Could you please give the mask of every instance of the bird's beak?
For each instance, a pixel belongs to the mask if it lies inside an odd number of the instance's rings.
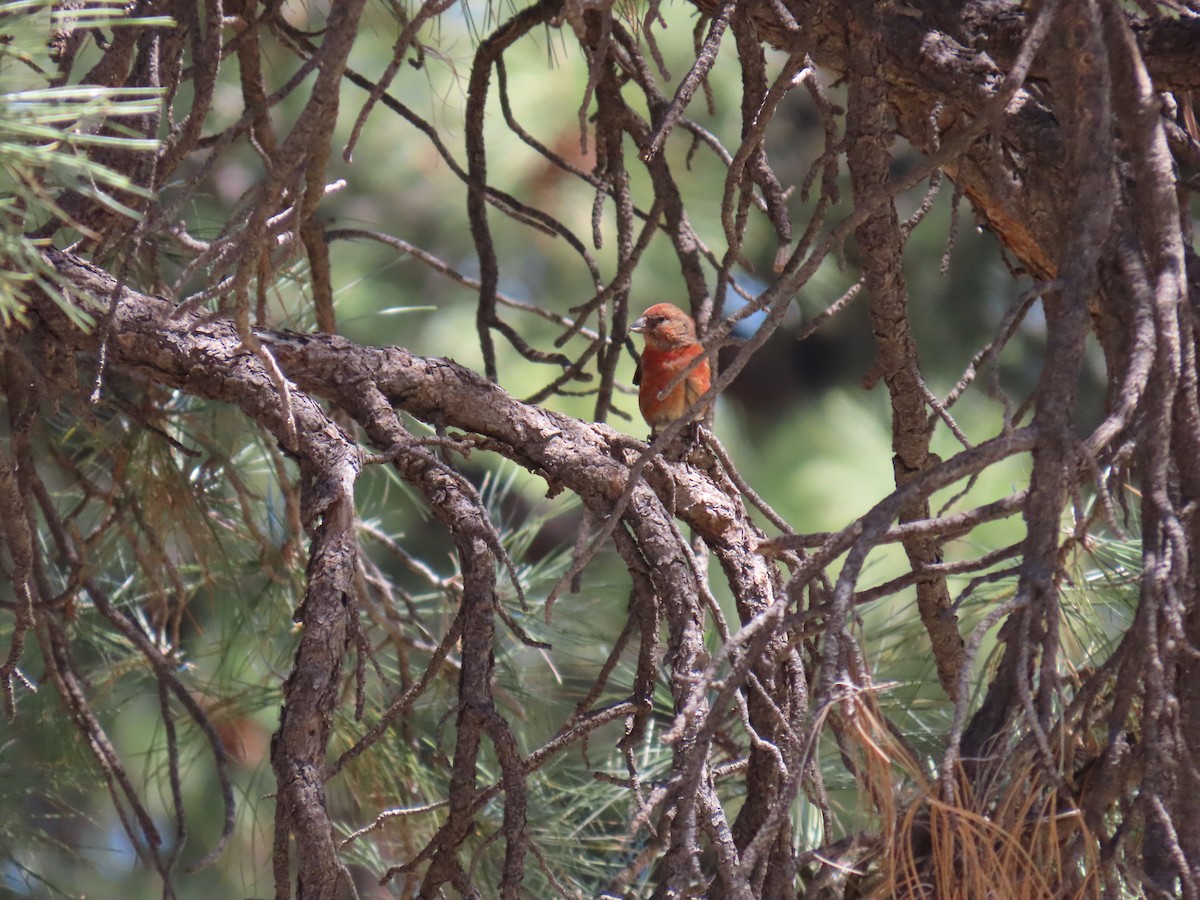
[[[634,333],[642,333],[646,327],[646,321],[644,316],[638,318],[630,327],[630,331]]]

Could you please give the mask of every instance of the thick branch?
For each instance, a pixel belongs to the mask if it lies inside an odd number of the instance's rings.
[[[936,462],[929,449],[933,422],[927,414],[918,351],[909,323],[907,290],[903,272],[903,238],[893,202],[876,207],[856,230],[876,343],[875,375],[883,376],[891,401],[893,457],[896,485],[902,486]],[[884,138],[888,130],[884,87],[878,75],[883,37],[872,15],[865,13],[868,25],[861,29],[852,22],[848,100],[847,157],[855,196],[859,199],[882,187],[888,181],[891,158]],[[940,545],[934,538],[915,533],[902,541],[913,571],[927,571],[916,583],[918,608],[932,645],[940,683],[950,698],[955,699],[958,675],[963,662],[963,645],[945,576],[928,572],[929,567],[941,561]],[[921,500],[900,511],[900,523],[928,519],[930,512],[929,500]],[[867,1],[856,8],[867,11],[875,5]]]

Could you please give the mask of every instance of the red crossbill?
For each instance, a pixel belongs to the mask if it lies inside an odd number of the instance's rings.
[[[693,318],[671,303],[661,303],[650,306],[629,330],[644,335],[645,348],[633,382],[639,386],[639,406],[644,418],[651,428],[652,435],[671,422],[680,418],[697,399],[709,389],[711,381],[709,362],[706,358],[693,368],[682,381],[664,395],[660,396],[676,377],[698,356],[705,351],[697,339]],[[703,409],[693,415],[693,420],[703,417]]]

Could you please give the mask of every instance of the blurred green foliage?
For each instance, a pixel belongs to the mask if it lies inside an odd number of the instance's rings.
[[[177,651],[181,674],[234,745],[239,824],[234,843],[214,868],[179,881],[183,897],[266,896],[270,890],[271,778],[267,747],[295,641],[290,614],[301,598],[303,561],[270,557],[285,531],[279,477],[260,438],[231,412],[176,398],[172,434],[202,456],[192,460],[114,421],[108,443],[80,440],[75,463],[105,473],[120,455],[143,498],[156,491],[171,495],[171,545],[188,580]],[[750,484],[800,532],[838,529],[889,492],[893,480],[886,397],[858,386],[874,357],[863,297],[806,342],[795,342],[794,331],[857,280],[853,246],[841,268],[831,259],[796,302],[794,317],[718,405],[716,430]],[[523,612],[501,574],[504,607],[553,651],[535,651],[504,633],[497,649],[497,691],[527,753],[544,743],[590,685],[626,618],[627,577],[614,554],[590,567],[580,592],[562,597],[548,626],[539,606],[566,568],[580,513],[566,499],[544,500],[544,483],[478,452],[463,465],[495,510],[533,606]],[[20,701],[18,717],[0,735],[0,805],[20,813],[0,818],[0,891],[19,896],[159,896],[159,880],[138,865],[85,749],[48,686]],[[374,227],[416,244],[469,275],[476,265],[465,210],[466,190],[421,132],[381,107],[374,112],[348,164],[339,155],[365,94],[345,86],[329,177],[348,181],[320,207],[328,227]],[[947,271],[940,265],[951,229],[952,188],[946,186],[908,244],[906,257],[913,324],[934,393],[946,393],[1020,291],[990,237],[976,229],[964,202]],[[337,242],[332,253],[339,326],[352,340],[405,347],[479,368],[474,293],[379,243]],[[21,193],[35,166],[64,188],[88,173],[99,191],[132,186],[106,181],[82,152],[83,138],[30,131],[64,110],[79,118],[133,113],[153,98],[77,92],[0,97],[0,165],[6,180],[0,253],[32,254],[22,236],[47,198]],[[329,787],[347,836],[393,805],[420,806],[445,798],[455,672],[444,671],[436,688],[382,741]],[[559,879],[591,892],[638,850],[622,839],[630,816],[627,790],[595,781],[574,751],[531,779],[532,809],[552,810],[556,818],[531,822],[532,835]],[[75,624],[100,714],[139,785],[164,785],[165,739],[152,678],[84,605]],[[862,611],[860,626],[877,682],[894,684],[880,699],[920,748],[945,731],[949,714],[911,597],[904,595]],[[542,142],[587,168],[578,117],[587,71],[569,33],[542,30],[506,57],[508,94],[516,119]],[[404,65],[390,92],[430,123],[461,161],[466,77],[476,41],[510,12],[508,7],[456,7],[423,30],[421,65]],[[565,314],[595,291],[586,267],[564,241],[502,219],[491,212],[504,292]],[[553,170],[504,125],[494,83],[488,112],[489,181],[553,213],[590,245],[593,188]],[[357,490],[361,517],[447,580],[455,575],[449,544],[402,482],[382,467],[366,471]],[[724,165],[677,133],[667,156],[684,185],[692,224],[708,245],[719,248]],[[219,792],[201,735],[180,719],[189,832],[183,867],[203,854],[220,829]],[[824,146],[814,111],[798,90],[781,109],[767,148],[781,181],[799,185]],[[261,176],[258,157],[249,149],[219,165],[184,212],[192,234],[215,235],[238,197]],[[440,820],[437,811],[397,820],[347,845],[361,883],[410,857]],[[698,95],[690,113],[730,147],[739,139],[740,82],[727,45],[710,79],[715,111]],[[659,234],[632,282],[635,308],[684,296],[667,237]],[[350,65],[370,78],[384,70],[399,26],[387,3],[370,4]],[[156,593],[118,546],[107,547],[106,585],[114,600],[150,622]],[[416,620],[444,626],[452,612],[446,599],[365,538],[379,566],[407,593]],[[1041,337],[1034,319],[1001,356],[1001,383],[1020,401],[1038,373]],[[1103,595],[1105,615],[1123,616],[1122,585],[1098,586],[1085,578],[1090,600],[1079,604],[1079,644],[1071,650],[1082,664],[1112,630],[1090,612]],[[670,27],[656,31],[671,77],[662,87],[668,94],[693,60],[691,6],[663,7]],[[312,326],[304,266],[280,272],[269,312],[277,325],[301,329]],[[558,373],[527,362],[500,344],[501,385],[517,396],[531,395]],[[970,393],[955,410],[960,426],[977,441],[999,428],[996,404]],[[207,131],[215,132],[242,114],[236,66],[226,66]],[[1027,480],[1020,461],[987,473],[969,495],[980,502],[1006,495]],[[770,275],[775,241],[760,219],[746,240],[756,271],[741,274],[748,286]],[[623,775],[615,725],[588,742],[590,768]],[[405,660],[381,644],[378,659],[391,685],[421,670],[428,653]],[[972,539],[1003,547],[1022,535],[1019,518],[979,528]],[[864,589],[899,573],[894,544],[869,562]],[[544,320],[509,312],[510,321],[533,343],[547,345],[555,334]],[[372,720],[339,722],[331,753],[341,753]],[[293,3],[286,12],[299,29],[319,29],[319,7]],[[590,397],[555,397],[546,404],[571,415],[591,416]],[[600,223],[605,246],[592,250],[606,276],[613,272],[611,218]],[[1003,584],[978,593],[964,611],[964,626],[972,626]],[[0,315],[19,318],[18,284],[0,284]],[[852,826],[857,801],[850,789],[833,793],[840,822]],[[171,833],[169,795],[147,798],[165,833]],[[529,896],[551,896],[554,889],[531,860]],[[394,699],[373,675],[368,680],[368,711]],[[481,865],[498,865],[502,844],[480,834]],[[632,395],[617,403],[632,417],[613,424],[643,436]],[[802,800],[795,811],[803,835],[820,827],[812,809]],[[633,670],[627,658],[609,683],[616,700]],[[289,78],[291,59],[280,51],[269,89]],[[902,219],[920,205],[923,188],[897,199]],[[274,113],[284,128],[303,98],[295,94]],[[9,48],[0,51],[6,78],[24,65]],[[663,690],[655,729],[670,718],[670,694]],[[496,762],[484,755],[479,780],[497,778]],[[248,499],[254,506],[253,529],[241,522],[239,509]],[[935,442],[947,450],[956,439],[941,425]],[[897,168],[912,164],[911,152],[895,147]],[[27,16],[19,21],[43,36],[45,24]],[[804,221],[804,203],[794,197],[794,219]],[[166,203],[189,176],[162,191]],[[30,263],[30,278],[50,277]]]

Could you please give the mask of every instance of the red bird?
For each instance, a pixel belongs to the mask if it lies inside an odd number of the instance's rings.
[[[711,381],[709,361],[705,358],[689,372],[686,377],[664,396],[659,396],[690,363],[705,351],[697,339],[694,321],[687,313],[671,303],[660,303],[649,307],[631,327],[632,332],[644,334],[645,346],[633,383],[639,386],[639,406],[644,418],[651,428],[652,436],[668,424],[682,417],[687,409],[709,389]],[[701,409],[692,416],[693,422],[702,417],[705,410]]]

